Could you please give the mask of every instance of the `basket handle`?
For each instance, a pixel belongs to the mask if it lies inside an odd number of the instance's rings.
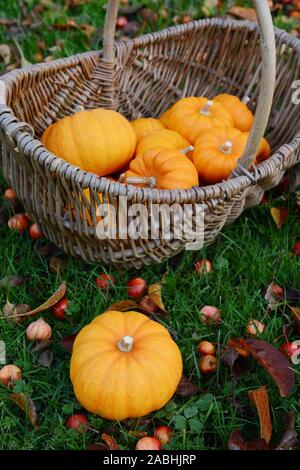
[[[245,169],[247,170],[253,162],[257,152],[261,139],[265,132],[270,114],[272,105],[276,81],[276,51],[275,38],[272,18],[267,0],[253,0],[253,4],[257,13],[260,36],[260,42],[262,61],[261,83],[257,106],[254,121],[245,150],[233,174],[235,176],[243,174]],[[109,0],[106,15],[104,29],[103,52],[103,59],[108,62],[114,61],[114,40],[118,10],[119,0]]]

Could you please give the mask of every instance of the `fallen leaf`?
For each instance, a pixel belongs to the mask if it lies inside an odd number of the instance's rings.
[[[300,307],[290,307],[292,314],[292,319],[295,321],[296,325],[296,329],[298,334],[300,334]]]
[[[271,450],[268,444],[262,439],[258,439],[253,441],[247,442],[244,438],[240,430],[236,429],[231,433],[228,444],[228,450],[235,450],[233,451],[240,450],[246,451],[253,450]]]
[[[119,450],[119,447],[114,438],[114,437],[106,433],[103,433],[101,437],[101,438],[105,443],[106,444],[108,449],[111,450]]]
[[[53,351],[48,346],[48,348],[41,352],[40,357],[39,355],[38,363],[42,366],[46,368],[50,368],[52,364],[53,360]]]
[[[296,304],[300,302],[300,290],[293,288],[290,287],[286,285],[284,287],[284,297],[287,302],[290,303]]]
[[[230,339],[230,345],[238,350],[245,351],[251,354],[258,362],[271,376],[277,385],[281,396],[286,397],[292,393],[295,383],[295,376],[289,361],[280,351],[270,344],[262,340],[254,338],[245,339],[241,338]]]
[[[267,308],[269,310],[275,310],[277,307],[279,302],[279,298],[280,300],[282,298],[277,295],[276,294],[276,289],[274,292],[274,284],[272,283],[270,283],[267,287],[266,289],[262,289],[262,294],[264,298],[268,303]]]
[[[49,257],[56,257],[64,255],[64,253],[62,249],[51,243],[50,244],[44,245],[40,247],[39,247],[38,251],[41,256],[44,257],[48,258]]]
[[[6,320],[18,323],[22,323],[25,319],[27,313],[31,311],[31,307],[29,305],[25,304],[13,304],[8,301],[7,301],[3,308],[2,312]]]
[[[53,343],[53,340],[48,340],[44,341],[35,343],[31,350],[33,352],[42,352],[49,348]]]
[[[1,60],[4,64],[6,66],[10,63],[11,59],[11,50],[9,46],[5,44],[1,44],[0,47],[0,58]]]
[[[15,403],[25,412],[28,417],[29,420],[35,429],[38,429],[39,427],[38,423],[36,410],[35,405],[33,401],[30,397],[28,397],[23,393],[12,393],[14,394],[10,394],[10,399]]]
[[[66,258],[60,257],[51,257],[49,261],[49,268],[52,273],[61,275],[63,272],[65,268],[67,263]]]
[[[228,11],[228,13],[236,18],[241,19],[257,22],[257,16],[255,11],[253,8],[249,8],[237,6],[232,6]]]
[[[78,333],[74,333],[74,334],[67,336],[60,340],[59,344],[66,350],[70,352],[72,352],[74,342],[76,337]]]
[[[260,436],[268,445],[271,439],[272,433],[272,424],[270,414],[269,398],[267,388],[265,385],[260,388],[248,391],[248,395],[250,399],[255,405],[257,409],[259,417],[260,423]]]
[[[60,31],[67,31],[71,29],[78,29],[78,25],[74,19],[70,19],[65,23],[59,23],[53,24],[51,25],[52,29]]]
[[[117,311],[124,312],[132,310],[139,310],[140,308],[139,303],[138,305],[135,301],[129,300],[121,300],[123,301],[119,301],[112,304],[107,308],[107,311],[115,310]]]
[[[295,423],[296,413],[294,412],[290,412],[285,416],[286,426],[286,430],[283,435],[280,442],[276,448],[275,450],[290,450],[296,447],[299,443],[299,441],[297,433],[295,429]]]
[[[8,287],[12,288],[17,287],[22,285],[30,279],[30,276],[15,276],[11,275],[13,276],[7,276],[1,279],[0,282],[0,288],[8,288]]]
[[[103,443],[94,443],[89,445],[86,450],[89,451],[107,451],[108,449],[107,445]]]
[[[162,287],[163,283],[162,282],[158,282],[149,286],[148,293],[148,295],[151,301],[162,311],[166,313],[166,312],[162,299]]]
[[[270,209],[271,215],[278,229],[281,229],[288,217],[288,209],[284,207],[273,207]]]
[[[26,313],[16,314],[15,313],[14,318],[26,317],[35,315],[44,311],[50,308],[54,305],[65,296],[66,292],[66,284],[67,283],[63,282],[53,295],[45,302],[41,305],[35,309],[31,310]]]
[[[224,362],[229,368],[232,376],[236,379],[240,377],[249,370],[250,365],[248,359],[239,354],[237,350],[233,348],[229,348],[222,354],[221,358]]]
[[[144,431],[136,430],[137,431],[133,430],[129,430],[128,433],[130,435],[137,439],[140,439],[144,437],[148,436],[148,432]]]
[[[183,374],[180,381],[175,393],[177,396],[186,397],[192,396],[202,391],[198,386],[191,383],[187,377]]]

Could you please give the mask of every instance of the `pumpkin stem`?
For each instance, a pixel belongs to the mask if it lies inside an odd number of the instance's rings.
[[[185,155],[191,151],[195,150],[194,149],[194,146],[192,145],[189,146],[180,150],[180,154],[181,153]]]
[[[153,176],[149,176],[151,177],[130,177],[126,178],[126,184],[147,184],[150,188],[154,188],[156,185],[156,178]]]
[[[229,141],[224,141],[226,142],[222,145],[221,146],[221,151],[226,154],[230,154],[232,153],[232,149],[233,145],[231,141],[227,140]]]
[[[79,104],[76,108],[76,112],[81,112],[85,110],[84,106],[80,105]]]
[[[214,104],[215,103],[211,100],[207,100],[206,104],[204,105],[202,109],[200,109],[200,114],[207,116],[208,116],[212,113],[210,113],[210,109]]]
[[[125,352],[129,352],[132,350],[133,344],[133,337],[129,336],[124,336],[117,344],[118,347],[120,351]]]
[[[247,105],[250,101],[250,100],[249,96],[245,96],[242,98],[242,102]]]

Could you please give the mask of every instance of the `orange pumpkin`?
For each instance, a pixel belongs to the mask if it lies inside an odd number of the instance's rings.
[[[136,150],[136,154],[144,153],[152,148],[157,147],[162,147],[181,151],[184,153],[192,150],[192,148],[187,140],[182,137],[181,135],[174,131],[166,129],[161,130],[155,130],[150,133],[140,141],[138,145]]]
[[[251,111],[244,102],[237,97],[233,95],[223,93],[219,95],[214,98],[214,100],[220,103],[232,114],[234,122],[233,121],[233,126],[238,129],[244,132],[250,131],[254,120],[254,117]]]
[[[233,126],[233,118],[230,112],[219,103],[203,97],[190,97],[181,99],[172,107],[168,120],[168,128],[173,130],[179,133],[193,145],[200,133],[212,127],[219,126]]]
[[[236,167],[238,161],[244,151],[250,133],[243,133],[239,130],[232,127],[214,127],[202,133],[196,141],[193,156],[193,162],[198,171],[199,177],[207,183],[213,184],[221,181],[229,177],[231,173]],[[260,152],[265,154],[268,144],[264,138],[259,148],[257,158],[260,158]]]
[[[81,111],[71,116],[66,117],[51,125],[44,133],[41,140],[45,147],[56,155],[62,158],[71,164],[79,167],[85,171],[94,173],[100,176],[108,175],[117,171],[126,165],[130,160],[134,154],[136,143],[136,138],[134,130],[128,121],[120,114],[114,111],[99,108],[89,111]]]
[[[182,373],[182,358],[179,350],[166,328],[159,323],[150,319],[146,315],[133,311],[126,312],[108,311],[98,316],[80,331],[74,342],[70,367],[70,375],[76,397],[82,406],[90,412],[111,420],[120,420],[143,416],[164,406],[172,397],[179,383]]]
[[[170,108],[164,112],[159,118],[159,119],[163,124],[164,126],[168,128],[168,124],[170,115],[172,110],[172,108]]]
[[[156,182],[155,185],[158,189],[187,189],[198,185],[198,176],[196,168],[193,164],[187,157],[176,150],[157,147],[149,150],[133,159],[130,164],[130,169],[125,174],[125,182],[129,183],[127,178],[133,178],[140,177],[147,178],[154,177]]]
[[[159,120],[154,118],[140,118],[131,122],[131,124],[134,130],[136,135],[137,141],[138,142],[145,137],[151,132],[156,130],[160,130],[165,128],[164,124]]]

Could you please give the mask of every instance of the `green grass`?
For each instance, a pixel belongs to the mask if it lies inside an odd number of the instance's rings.
[[[170,318],[164,323],[177,331],[177,341],[183,356],[185,374],[207,391],[188,399],[174,398],[164,409],[152,414],[150,424],[136,420],[132,420],[130,430],[146,430],[152,434],[154,425],[169,424],[175,429],[171,449],[226,449],[230,432],[239,427],[249,439],[259,436],[259,421],[255,409],[244,415],[232,404],[234,395],[244,405],[249,405],[248,390],[267,384],[269,388],[275,443],[282,431],[281,419],[284,412],[297,411],[297,426],[300,431],[299,380],[293,394],[288,398],[280,398],[277,387],[259,365],[253,362],[250,372],[236,382],[232,381],[227,367],[221,362],[217,373],[207,378],[201,376],[198,366],[197,344],[201,338],[216,342],[220,350],[230,337],[245,335],[246,322],[253,317],[262,320],[267,326],[262,338],[278,347],[282,341],[282,324],[287,321],[288,307],[283,305],[278,310],[267,313],[260,289],[272,281],[299,288],[300,260],[291,254],[291,248],[300,233],[299,218],[291,197],[288,221],[281,230],[277,230],[267,207],[262,205],[247,211],[232,226],[225,228],[215,244],[199,253],[186,252],[175,268],[172,261],[142,269],[138,274],[146,279],[149,284],[158,281],[164,272],[168,271],[163,291],[163,298]],[[35,431],[26,417],[9,399],[9,391],[0,385],[0,449],[83,449],[100,438],[93,430],[84,435],[66,430],[65,420],[73,412],[83,411],[74,396],[69,377],[70,354],[59,345],[60,339],[79,330],[115,301],[127,298],[126,287],[127,280],[136,276],[136,272],[118,272],[98,264],[89,265],[69,257],[62,278],[50,272],[47,260],[39,255],[40,242],[33,243],[27,234],[19,235],[0,224],[0,278],[11,275],[30,276],[30,280],[21,287],[0,290],[0,309],[8,299],[14,303],[26,303],[35,308],[51,295],[63,280],[68,284],[68,296],[73,302],[73,314],[65,323],[54,319],[49,311],[42,315],[53,327],[54,345],[54,362],[49,370],[38,365],[36,354],[31,352],[25,334],[28,321],[21,325],[10,324],[0,319],[0,337],[7,345],[7,362],[16,364],[23,370],[23,381],[17,385],[17,391],[23,391],[35,401],[41,428]],[[103,12],[98,6],[100,2],[93,1],[89,4],[77,8],[71,12],[66,8],[44,13],[44,26],[36,31],[20,30],[16,36],[28,60],[34,61],[37,50],[36,34],[46,42],[46,54],[61,56],[98,47],[97,36],[90,44],[80,31],[51,31],[49,24],[64,22],[71,16],[80,17],[80,21],[100,28],[103,24]],[[133,449],[136,441],[124,424],[104,421],[99,417],[89,415],[90,426],[101,433],[106,430],[112,433],[123,448]],[[199,322],[199,309],[204,305],[216,305],[223,311],[223,322],[216,330]],[[109,293],[98,290],[95,284],[96,276],[105,271],[112,273],[117,281]],[[193,263],[204,256],[213,261],[214,269],[207,277],[197,277],[193,270]],[[17,2],[0,0],[1,17],[18,18],[20,14]],[[173,11],[179,13],[193,2],[173,2]],[[62,49],[50,51],[58,37],[63,43]],[[0,28],[0,42],[7,42],[8,38],[4,28]],[[3,179],[0,183],[1,191],[8,187]],[[173,21],[169,18],[162,22],[162,26]],[[26,1],[30,7],[39,2]],[[295,370],[299,378],[299,365]],[[154,5],[148,0],[145,4]]]

